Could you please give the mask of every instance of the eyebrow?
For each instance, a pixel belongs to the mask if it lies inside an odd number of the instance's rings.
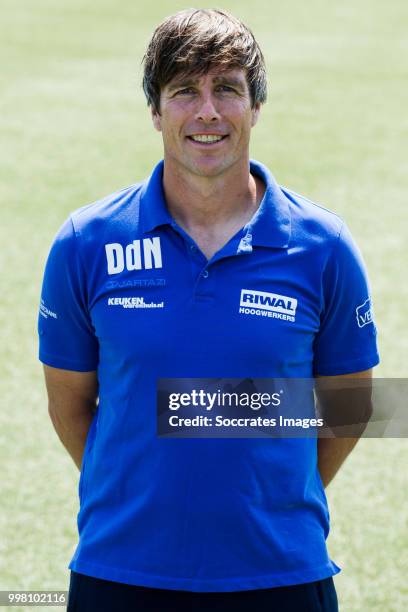
[[[244,92],[245,86],[241,79],[235,77],[221,76],[216,76],[213,80],[214,84],[221,84],[230,85]],[[177,89],[184,87],[188,87],[196,85],[200,79],[191,77],[192,78],[187,77],[186,79],[181,79],[174,82],[168,85],[168,91],[171,92]]]

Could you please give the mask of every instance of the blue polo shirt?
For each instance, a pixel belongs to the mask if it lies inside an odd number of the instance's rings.
[[[342,220],[335,214],[286,189],[279,187],[266,167],[251,160],[251,171],[266,183],[265,195],[254,217],[208,261],[192,239],[177,224],[167,211],[162,186],[163,161],[156,166],[150,178],[74,212],[62,227],[53,243],[45,271],[39,315],[40,361],[52,367],[81,371],[98,370],[99,404],[87,437],[79,485],[78,546],[69,566],[74,571],[99,578],[143,586],[194,591],[236,591],[302,583],[326,578],[339,571],[325,549],[329,526],[328,505],[317,468],[317,439],[160,439],[156,433],[156,390],[158,378],[306,377],[343,374],[367,369],[379,363],[367,278],[361,256]],[[274,296],[276,308],[266,317],[258,306],[266,296]]]

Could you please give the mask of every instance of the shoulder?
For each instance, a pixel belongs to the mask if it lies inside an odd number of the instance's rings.
[[[317,203],[285,186],[280,186],[281,190],[287,199],[291,215],[292,235],[296,240],[306,240],[320,244],[336,243],[340,236],[345,225],[344,220],[337,214],[321,204]]]
[[[340,271],[347,272],[349,279],[366,274],[364,260],[361,252],[345,221],[337,214],[323,206],[314,202],[303,196],[285,188],[281,189],[290,202],[292,229],[292,247],[298,249],[316,253],[327,275],[332,275],[334,279]]]
[[[137,229],[139,224],[139,194],[143,183],[138,183],[117,191],[94,202],[81,207],[73,211],[66,219],[57,232],[53,240],[48,257],[48,262],[55,261],[65,261],[67,265],[74,265],[80,253],[88,254],[91,259],[103,248],[105,243],[110,241],[112,235],[119,236],[126,231]]]
[[[102,240],[111,233],[113,229],[117,230],[128,224],[131,219],[132,224],[138,225],[139,219],[139,210],[140,194],[143,183],[142,181],[119,190],[100,199],[94,202],[81,207],[72,212],[69,218],[71,224],[75,235],[87,241],[95,239]]]

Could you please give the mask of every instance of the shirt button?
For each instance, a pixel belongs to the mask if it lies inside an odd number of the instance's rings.
[[[204,278],[208,278],[209,274],[208,270],[204,270],[202,274],[203,279]]]
[[[190,247],[191,251],[194,252],[196,251],[196,249],[195,245],[191,244]]]

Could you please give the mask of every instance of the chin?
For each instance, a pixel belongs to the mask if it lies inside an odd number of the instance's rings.
[[[228,168],[230,164],[227,163],[226,160],[222,160],[212,163],[198,163],[191,166],[190,167],[193,173],[199,176],[206,177],[211,177],[218,176]]]

